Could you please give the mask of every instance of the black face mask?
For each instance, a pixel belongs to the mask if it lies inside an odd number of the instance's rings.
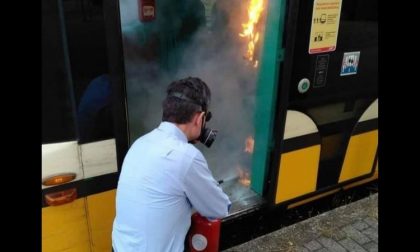
[[[209,147],[211,146],[215,139],[218,131],[214,129],[210,129],[205,126],[206,122],[210,120],[212,116],[212,113],[209,111],[207,111],[205,115],[206,119],[204,122],[204,119],[202,125],[201,129],[201,133],[198,139],[198,140],[206,146]]]

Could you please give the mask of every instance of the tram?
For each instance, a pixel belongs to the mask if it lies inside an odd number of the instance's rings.
[[[211,110],[214,118],[208,124],[219,132],[211,148],[197,144],[209,163],[209,168],[233,203],[228,216],[221,222],[220,249],[225,249],[255,237],[255,226],[262,232],[276,227],[265,228],[268,222],[284,218],[294,209],[312,204],[333,195],[377,181],[378,175],[378,0],[372,0],[179,0],[44,0],[42,6],[42,251],[110,251],[112,223],[115,215],[115,192],[122,163],[130,145],[139,137],[157,126],[161,119],[161,104],[167,85],[173,80],[189,76],[197,76],[204,80],[212,91]]]

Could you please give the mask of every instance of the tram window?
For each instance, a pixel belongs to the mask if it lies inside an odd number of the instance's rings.
[[[43,38],[43,84],[43,136],[43,142],[58,142],[77,139],[79,143],[83,143],[109,139],[114,137],[113,129],[111,95],[111,87],[108,74],[108,68],[105,29],[102,0],[88,0],[84,1],[68,0],[57,1],[60,8],[54,10],[50,9],[46,14],[51,13],[57,16],[54,20],[50,20],[50,25],[44,26],[45,32]],[[62,81],[44,80],[53,79],[57,75],[52,69],[61,67],[55,65],[58,60],[67,66],[62,68],[67,78],[61,77]],[[51,45],[47,45],[49,41],[62,48],[60,55],[50,50]],[[55,27],[57,36],[53,37],[51,31],[56,24],[60,24],[59,28]],[[60,134],[51,135],[60,130]],[[61,17],[58,17],[61,9]]]
[[[111,103],[111,87],[108,72],[108,67],[105,30],[103,11],[103,0],[90,0],[82,1],[68,0],[63,2],[64,8],[64,13],[68,42],[68,46],[76,106],[76,114],[78,129],[78,135],[79,143],[84,143],[113,138],[113,127]]]
[[[68,62],[68,54],[63,34],[64,25],[61,21],[59,9],[56,1],[49,1],[42,4],[42,143],[50,143],[68,141],[76,139],[75,127],[75,117],[73,109],[74,102],[72,94],[71,75]]]
[[[360,116],[361,114],[367,107],[371,103],[371,99],[361,99],[353,100],[342,102],[322,105],[306,109],[306,113],[314,120],[317,125],[323,125],[333,123],[338,121],[342,121],[351,119]]]
[[[320,157],[321,161],[333,160],[340,157],[345,149],[347,143],[346,139],[352,130],[356,122],[372,101],[368,98],[361,98],[354,100],[350,100],[337,103],[327,104],[307,109],[306,112],[314,121],[320,130],[321,134],[321,155]]]

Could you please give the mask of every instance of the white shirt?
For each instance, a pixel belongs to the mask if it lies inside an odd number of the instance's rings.
[[[228,215],[228,209],[231,203],[228,197],[221,189],[209,170],[206,160],[200,151],[191,144],[189,144],[186,136],[176,125],[168,122],[162,122],[159,127],[135,141],[129,150],[124,160],[117,188],[116,203],[116,216],[113,224],[112,243],[115,252],[142,252],[146,251],[155,252],[175,252],[184,250],[184,241],[191,223],[192,206],[202,215],[209,218],[221,218]]]

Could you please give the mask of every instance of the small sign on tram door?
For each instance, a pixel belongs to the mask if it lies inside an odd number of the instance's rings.
[[[360,56],[360,51],[356,52],[350,52],[344,53],[343,59],[342,63],[340,76],[350,75],[355,74],[357,74],[357,70]]]
[[[138,0],[138,9],[140,21],[145,22],[154,20],[156,15],[156,7],[155,0]]]

